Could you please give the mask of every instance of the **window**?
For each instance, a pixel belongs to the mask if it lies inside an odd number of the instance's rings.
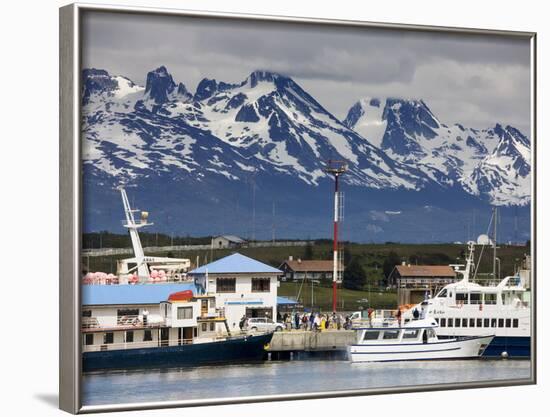
[[[512,323],[512,327],[517,328],[518,328],[519,324],[519,320],[517,319],[513,319]]]
[[[447,291],[448,290],[445,289],[441,290],[437,296],[438,297],[443,298],[447,297]]]
[[[82,317],[91,318],[92,316],[92,311],[90,310],[83,310],[82,313]]]
[[[403,337],[403,339],[415,339],[417,338],[419,333],[419,329],[407,329],[409,330],[404,330]]]
[[[509,319],[506,319],[505,324],[506,322],[506,326],[507,328],[511,327],[511,319],[507,318]]]
[[[457,292],[456,295],[456,303],[459,304],[467,304],[468,302],[468,295],[467,293],[463,293]]]
[[[490,323],[490,322],[489,318],[485,318],[484,321],[484,322],[483,326],[487,328],[489,327]]]
[[[201,330],[204,332],[208,331],[207,330],[207,322],[206,324],[205,322],[201,324]]]
[[[439,318],[435,318],[436,323],[439,325],[440,321]]]
[[[453,327],[453,320],[452,318],[448,318],[447,322],[448,326],[449,327]]]
[[[143,341],[152,341],[152,334],[151,330],[145,330],[144,332],[144,336]]]
[[[112,344],[114,341],[114,334],[111,332],[107,332],[109,333],[105,333],[104,336],[103,344]]]
[[[481,304],[481,293],[471,293],[470,296],[470,304]]]
[[[132,331],[127,331],[126,334],[126,341],[127,343],[131,343],[134,342],[134,332]]]
[[[440,326],[442,327],[446,327],[446,318],[441,318],[440,321]]]
[[[210,322],[210,331],[214,331],[215,329],[215,324],[214,322]]]
[[[383,338],[384,340],[397,339],[398,339],[400,331],[398,330],[386,330],[384,333]]]
[[[89,346],[94,344],[94,337],[93,333],[88,333],[86,334],[85,335],[85,345]]]
[[[504,326],[504,319],[500,318],[499,320],[498,318],[498,326],[499,328],[503,328]]]
[[[177,310],[177,318],[178,320],[187,319],[192,319],[193,313],[193,308],[191,307],[178,307]]]
[[[455,327],[460,327],[461,323],[461,320],[458,318],[456,318],[455,321]]]
[[[496,318],[492,318],[491,321],[491,326],[492,328],[496,328],[497,326],[497,320]]]
[[[476,321],[476,327],[481,328],[482,326],[482,319],[480,318],[479,317]]]
[[[216,281],[216,292],[221,293],[232,293],[236,292],[236,278],[217,278]]]
[[[468,320],[467,318],[463,318],[462,321],[462,327],[468,327]]]
[[[377,340],[379,336],[380,331],[366,331],[363,340]]]
[[[489,304],[493,305],[496,304],[497,294],[485,294],[485,304]]]
[[[252,292],[270,292],[270,282],[271,282],[270,278],[252,278]]]
[[[475,328],[475,320],[474,318],[470,318],[469,321],[469,327],[473,328],[474,326]]]
[[[139,309],[117,309],[117,323],[118,325],[122,325],[131,324],[134,318],[135,319],[139,314]]]

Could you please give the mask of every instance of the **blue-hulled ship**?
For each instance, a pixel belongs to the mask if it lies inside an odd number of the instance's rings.
[[[422,316],[433,317],[439,325],[437,333],[439,338],[453,338],[463,336],[479,336],[491,333],[496,336],[483,353],[484,358],[508,358],[525,359],[531,357],[531,328],[530,271],[529,260],[524,261],[523,269],[518,270],[515,275],[487,282],[483,285],[471,281],[474,269],[474,242],[469,242],[469,251],[465,268],[455,271],[463,276],[461,280],[443,287],[435,297],[424,300],[404,313],[404,321],[412,320],[415,308]]]

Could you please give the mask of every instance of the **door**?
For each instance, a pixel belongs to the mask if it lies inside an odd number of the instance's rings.
[[[208,301],[207,299],[203,299],[202,301],[201,299],[201,316],[203,316],[203,317],[208,315]]]
[[[169,344],[169,328],[161,328],[160,331],[160,345],[163,346],[168,346]]]

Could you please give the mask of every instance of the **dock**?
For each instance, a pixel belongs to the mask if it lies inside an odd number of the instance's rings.
[[[348,345],[354,343],[356,336],[356,332],[352,330],[326,330],[321,332],[309,331],[289,331],[275,332],[267,350],[269,352],[318,352],[341,351],[346,351]]]

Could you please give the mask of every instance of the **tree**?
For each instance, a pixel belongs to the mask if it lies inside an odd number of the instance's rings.
[[[343,284],[344,288],[356,290],[361,290],[367,281],[367,276],[365,271],[357,257],[353,257],[344,272],[344,277]]]
[[[313,247],[311,243],[309,242],[308,242],[305,247],[303,257],[304,260],[312,260],[313,258]]]
[[[390,251],[384,261],[383,266],[383,270],[386,281],[387,282],[391,273],[395,267],[401,263],[401,259],[396,252],[392,251]]]

